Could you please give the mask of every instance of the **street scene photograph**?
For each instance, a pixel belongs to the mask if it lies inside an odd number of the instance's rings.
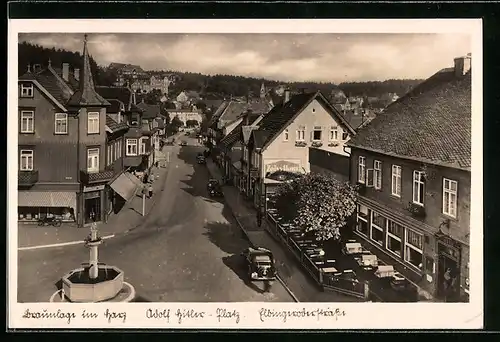
[[[17,122],[17,147],[9,146],[18,157],[9,161],[8,168],[17,168],[17,227],[9,228],[9,234],[17,234],[17,290],[18,303],[176,302],[365,303],[469,303],[470,278],[477,264],[471,264],[472,149],[472,67],[475,56],[470,35],[461,33],[125,33],[102,32],[48,33],[18,33],[17,52],[17,113],[9,111],[9,119]]]

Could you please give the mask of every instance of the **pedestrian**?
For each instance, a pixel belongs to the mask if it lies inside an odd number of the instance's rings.
[[[151,172],[150,179],[150,183],[153,183],[155,178],[155,175],[152,173]]]
[[[143,181],[145,184],[148,183],[148,175],[146,171],[144,174]]]
[[[261,227],[262,223],[262,214],[260,210],[258,210],[257,213],[257,223],[258,227]]]
[[[152,198],[153,194],[153,188],[151,184],[150,184],[148,188],[149,198]]]

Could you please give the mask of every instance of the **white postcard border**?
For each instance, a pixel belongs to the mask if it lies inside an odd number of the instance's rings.
[[[129,20],[93,20],[31,20],[8,20],[8,114],[8,188],[8,241],[9,245],[8,284],[8,296],[9,328],[61,328],[65,329],[86,328],[115,328],[216,329],[360,329],[474,329],[483,327],[483,257],[482,125],[482,19],[386,19],[254,20],[161,20],[151,19]],[[17,221],[17,116],[12,114],[17,112],[17,62],[18,58],[17,39],[20,32],[103,32],[116,33],[120,32],[141,33],[151,32],[174,33],[430,33],[469,33],[472,38],[472,80],[473,84],[472,107],[472,133],[471,220],[470,245],[470,303],[419,303],[401,304],[359,303],[167,303],[85,304],[17,303],[17,264],[18,260]],[[68,325],[64,318],[42,319],[31,319],[23,318],[27,310],[38,312],[73,312],[75,316]],[[176,310],[193,310],[206,313],[203,319],[185,319],[181,325],[176,320]],[[217,307],[237,311],[241,314],[239,322],[228,319],[218,322],[216,312]],[[295,310],[284,322],[283,314],[277,318],[261,320],[261,309],[278,311]],[[161,319],[147,318],[148,309],[156,310],[171,310],[169,323]],[[118,316],[108,322],[104,314],[107,310],[118,313],[126,312],[126,320],[122,323]],[[99,317],[95,319],[84,319],[80,316],[84,310],[98,313]],[[308,317],[298,318],[301,314]]]

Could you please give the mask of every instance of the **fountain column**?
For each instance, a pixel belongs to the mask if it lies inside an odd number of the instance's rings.
[[[91,233],[89,237],[86,242],[86,245],[89,249],[89,266],[90,264],[89,273],[89,279],[96,279],[98,276],[98,247],[102,242],[102,241],[98,234],[97,224],[94,222],[91,226]]]

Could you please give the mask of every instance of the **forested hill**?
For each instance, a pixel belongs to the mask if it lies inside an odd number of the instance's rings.
[[[219,75],[209,76],[198,73],[166,71],[177,75],[177,80],[171,88],[172,93],[176,93],[182,90],[192,90],[225,96],[231,95],[238,96],[246,96],[249,92],[255,95],[259,94],[262,82],[269,88],[286,84],[281,82],[256,78],[228,75]],[[303,88],[310,91],[321,90],[325,95],[329,95],[332,90],[340,88],[349,96],[369,96],[378,97],[387,93],[396,93],[401,96],[422,80],[388,80],[381,82],[376,81],[366,82],[356,82],[342,83],[338,86],[332,83],[300,82],[286,83],[293,89]],[[20,75],[26,72],[28,64],[39,64],[46,66],[50,58],[52,66],[61,68],[63,63],[68,63],[73,67],[81,68],[82,57],[80,52],[72,52],[61,49],[49,48],[24,42],[18,44],[19,50],[19,58],[18,62]],[[112,85],[115,79],[114,73],[105,66],[99,66],[91,56],[91,63],[96,83],[100,85]]]

